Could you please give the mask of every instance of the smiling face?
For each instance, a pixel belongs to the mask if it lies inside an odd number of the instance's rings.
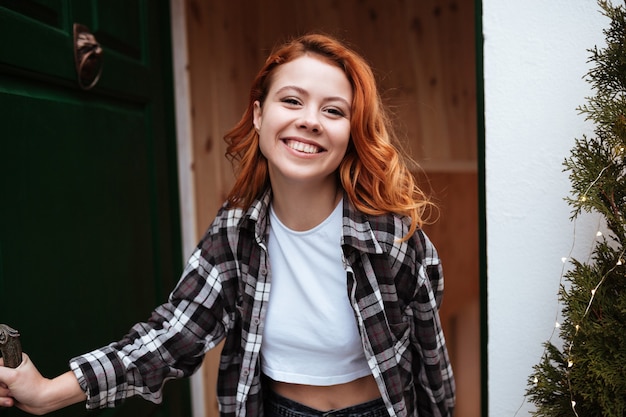
[[[263,103],[254,102],[254,125],[258,132],[260,150],[267,160],[270,178],[273,188],[282,185],[306,185],[335,186],[336,180],[335,173],[345,155],[350,139],[350,114],[352,99],[352,87],[344,72],[338,67],[327,63],[314,55],[305,55],[280,66],[273,75],[271,85]]]

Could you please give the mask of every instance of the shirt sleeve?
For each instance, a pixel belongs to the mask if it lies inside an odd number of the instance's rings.
[[[443,296],[443,276],[441,263],[434,247],[425,236],[423,257],[418,272],[418,280],[420,284],[414,299],[413,318],[414,338],[413,343],[422,360],[413,362],[413,374],[419,380],[417,396],[419,415],[433,415],[445,417],[452,416],[455,404],[455,381],[438,312]]]
[[[70,365],[87,397],[87,409],[116,407],[126,398],[137,395],[155,403],[162,402],[162,387],[167,380],[191,375],[201,365],[204,354],[224,337],[225,317],[222,301],[220,275],[202,256],[202,251],[199,247],[191,257],[179,282],[166,303],[156,308],[146,322],[135,324],[124,338],[117,342],[72,359]]]

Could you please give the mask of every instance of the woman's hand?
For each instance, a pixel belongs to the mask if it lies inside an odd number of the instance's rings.
[[[23,354],[22,363],[15,369],[4,367],[0,357],[0,407],[8,407],[15,406],[26,412],[37,415],[45,414],[86,399],[86,395],[81,389],[73,372],[69,371],[54,379],[45,378],[41,375],[27,355]]]

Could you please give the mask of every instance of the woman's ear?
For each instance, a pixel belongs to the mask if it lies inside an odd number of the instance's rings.
[[[257,132],[260,130],[262,119],[262,111],[260,103],[257,99],[254,103],[253,112],[253,123],[255,128]]]

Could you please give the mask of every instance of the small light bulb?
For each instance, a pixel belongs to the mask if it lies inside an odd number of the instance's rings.
[[[592,296],[595,295],[596,289],[592,289],[591,292]]]
[[[602,236],[602,232],[600,231],[599,230],[596,234],[597,238],[598,237]]]
[[[571,403],[572,407],[575,407],[576,405],[576,401],[573,401],[572,399]]]
[[[560,323],[557,321],[555,324],[556,329],[557,328],[560,328]]]
[[[562,257],[561,259],[562,263],[565,263],[567,261],[567,257]]]
[[[571,368],[573,366],[573,362],[572,360],[568,360],[568,368]]]
[[[538,384],[538,380],[539,381],[537,377],[535,376],[533,380],[534,384]]]
[[[585,202],[587,200],[586,196],[581,196],[580,199],[581,202]]]
[[[619,266],[623,264],[623,260],[620,258],[617,263],[618,267]]]
[[[577,332],[580,328],[580,325],[577,324],[575,327],[575,328]]]

